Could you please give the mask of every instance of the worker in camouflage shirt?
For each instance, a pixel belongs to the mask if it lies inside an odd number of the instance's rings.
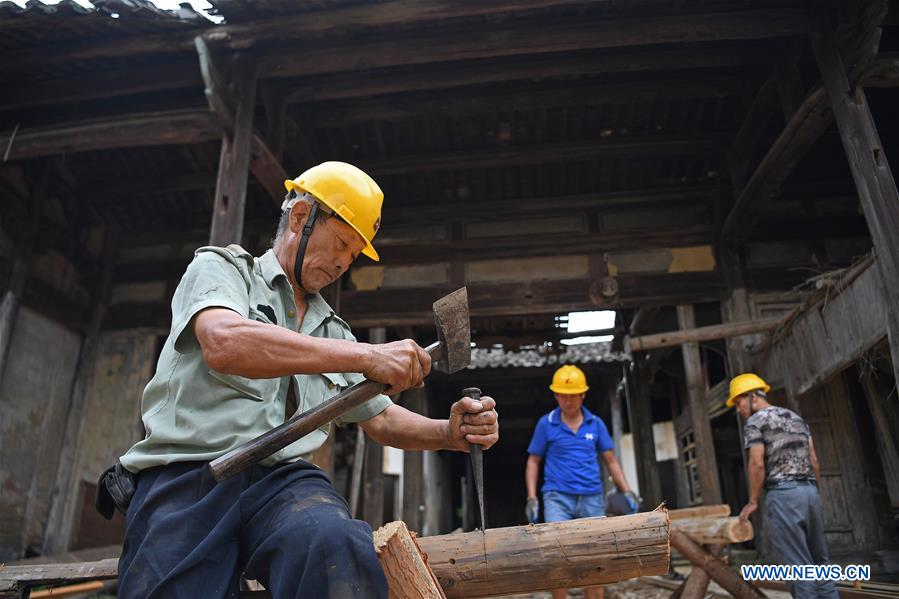
[[[816,482],[819,478],[819,467],[810,430],[806,422],[794,412],[788,409],[770,405],[766,396],[771,387],[755,374],[747,373],[735,377],[730,383],[730,391],[727,407],[735,407],[744,421],[744,446],[749,451],[748,469],[750,498],[739,517],[745,521],[757,510],[762,488],[766,489],[765,502],[768,531],[776,557],[785,565],[823,565],[829,562],[820,501]],[[805,581],[793,583],[791,592],[794,597],[839,597],[833,581]]]

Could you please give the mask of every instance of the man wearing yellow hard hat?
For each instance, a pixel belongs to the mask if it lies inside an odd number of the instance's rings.
[[[378,261],[373,242],[381,223],[382,191],[372,178],[351,164],[327,161],[286,182],[287,192],[272,248],[257,258],[238,246],[199,248],[173,296],[171,329],[141,403],[146,437],[134,445],[101,480],[105,499],[126,513],[126,532],[119,570],[119,597],[237,597],[240,574],[261,581],[274,597],[387,597],[386,580],[373,548],[371,527],[351,517],[345,502],[322,471],[312,463],[313,452],[327,440],[330,424],[304,437],[233,478],[216,483],[207,471],[207,463],[366,378],[387,384],[390,395],[421,385],[431,366],[429,355],[411,339],[382,344],[357,343],[350,329],[318,293],[346,272],[360,253]],[[406,410],[383,394],[344,414],[334,424],[358,423],[376,442],[406,449],[467,450],[471,442],[488,448],[499,438],[495,400],[463,398],[452,406],[447,420],[430,419]]]
[[[744,373],[731,379],[727,407],[734,407],[744,421],[744,446],[748,450],[749,502],[741,511],[740,518],[745,521],[757,510],[761,492],[765,489],[765,511],[770,539],[776,556],[785,565],[826,565],[829,561],[820,498],[816,483],[820,479],[819,466],[809,427],[799,415],[788,409],[772,405],[766,400],[770,387],[761,377],[752,373]],[[793,597],[839,597],[834,584],[830,581],[805,581],[793,583],[792,591]]]
[[[529,447],[525,476],[527,495],[526,514],[530,523],[538,522],[540,502],[537,497],[537,487],[540,463],[544,462],[544,482],[542,489],[545,522],[555,522],[587,517],[600,517],[605,515],[603,488],[598,460],[600,456],[606,464],[616,486],[624,494],[632,512],[636,510],[640,501],[631,490],[613,451],[614,444],[603,421],[583,406],[589,388],[584,372],[575,365],[563,365],[554,374],[550,387],[559,406],[539,419]],[[585,588],[585,596],[589,599],[602,599],[603,587]],[[566,588],[553,591],[553,599],[563,599],[567,594]]]

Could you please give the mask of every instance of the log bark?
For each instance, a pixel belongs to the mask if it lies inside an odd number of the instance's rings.
[[[703,569],[709,577],[738,599],[756,599],[765,595],[744,581],[737,572],[726,565],[720,560],[704,549],[679,530],[674,529],[670,530],[670,541],[672,546],[692,563],[694,567]]]
[[[512,527],[420,538],[418,542],[448,597],[479,597],[606,584],[637,577],[667,573],[670,552],[668,540],[669,522],[666,509],[652,512],[611,518],[590,518],[554,523]]]
[[[422,553],[413,535],[402,521],[395,521],[382,526],[374,532],[374,545],[388,582],[388,598],[393,599],[445,599],[446,597],[435,575],[427,563],[427,559]]]
[[[725,544],[745,542],[752,539],[754,535],[752,523],[740,521],[739,517],[715,517],[680,519],[673,521],[672,528],[680,531],[686,534],[698,544]]]
[[[679,509],[669,510],[669,517],[671,521],[687,519],[714,517],[725,517],[730,516],[730,506],[727,504],[721,504],[717,505],[706,505]]]

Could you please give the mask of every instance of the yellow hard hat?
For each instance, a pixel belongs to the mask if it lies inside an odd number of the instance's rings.
[[[293,180],[285,180],[285,186],[288,191],[308,192],[347,223],[362,237],[366,244],[362,253],[378,262],[379,257],[371,242],[381,225],[381,209],[384,195],[381,189],[373,179],[359,168],[347,163],[336,161],[329,161],[310,168]]]
[[[726,402],[726,407],[733,407],[735,404],[735,400],[738,396],[753,390],[761,390],[766,393],[770,391],[770,387],[762,378],[755,374],[751,373],[745,373],[734,377],[730,382],[730,391],[728,400]]]
[[[572,365],[563,365],[553,375],[552,383],[549,387],[553,392],[563,394],[579,394],[584,393],[589,389],[584,372],[576,366]]]

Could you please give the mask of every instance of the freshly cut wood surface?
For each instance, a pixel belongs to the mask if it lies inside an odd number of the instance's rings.
[[[709,517],[673,520],[672,524],[673,528],[686,534],[698,544],[720,544],[741,543],[752,539],[754,535],[753,525],[749,522],[741,522],[738,516],[724,518],[720,517]]]
[[[618,517],[581,519],[563,522],[512,527],[419,538],[418,542],[448,598],[481,597],[563,588],[606,584],[626,579],[667,573],[670,553],[668,540],[669,522],[667,510],[661,509],[653,512]]]
[[[436,577],[429,567],[424,556],[404,522],[396,521],[387,524],[374,531],[374,545],[386,577],[388,585],[388,598],[393,599],[445,599],[446,597]]]
[[[721,504],[717,505],[706,505],[679,509],[669,510],[669,517],[672,522],[676,520],[705,517],[726,517],[731,515],[731,510],[729,504]]]

